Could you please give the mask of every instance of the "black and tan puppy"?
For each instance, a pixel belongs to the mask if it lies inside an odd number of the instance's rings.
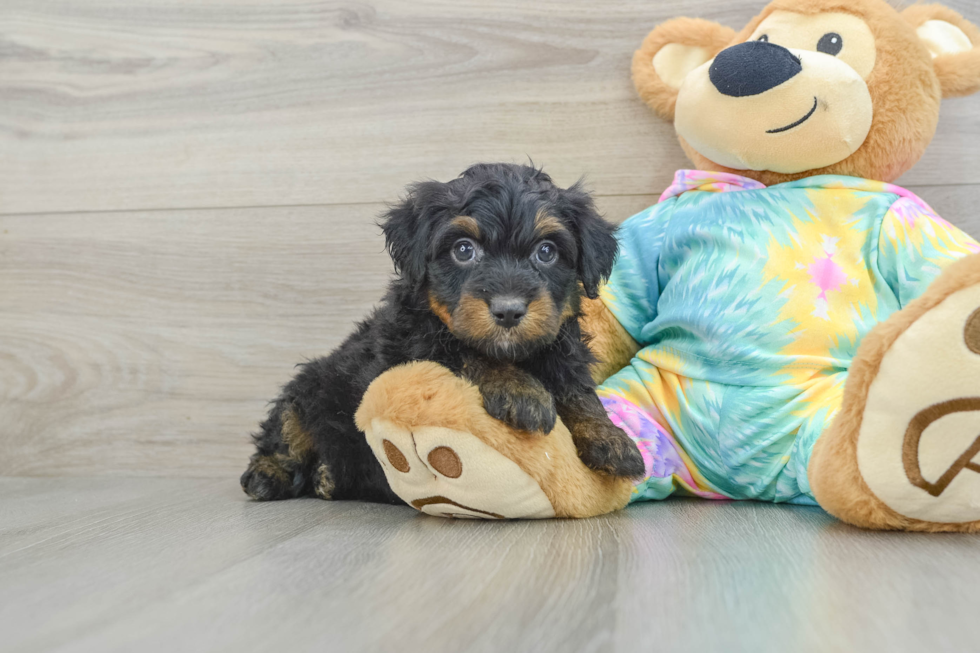
[[[354,499],[400,503],[389,487],[382,470],[352,418],[369,383],[386,370],[405,361],[436,361],[479,386],[488,414],[519,429],[547,434],[560,416],[571,432],[582,461],[590,467],[613,475],[632,476],[644,473],[643,460],[633,442],[607,419],[588,369],[593,360],[578,322],[582,292],[594,299],[600,283],[610,272],[617,248],[612,226],[600,218],[589,195],[576,186],[559,189],[544,172],[528,166],[490,164],[473,166],[449,183],[423,182],[410,187],[407,199],[386,214],[382,229],[397,273],[380,307],[331,355],[308,362],[280,394],[255,439],[257,450],[241,480],[245,492],[257,500],[273,500],[312,494],[327,499]]]

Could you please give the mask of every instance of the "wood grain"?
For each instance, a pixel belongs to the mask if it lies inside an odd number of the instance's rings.
[[[240,473],[248,454],[248,436],[297,363],[333,349],[378,300],[391,267],[373,220],[380,206],[268,209],[4,218],[0,233],[0,391],[0,468],[5,474],[126,473],[221,475]]]
[[[684,500],[635,505],[619,513],[589,520],[498,523],[455,521],[422,516],[409,508],[303,500],[264,504],[247,502],[233,482],[150,479],[67,479],[52,487],[47,479],[0,479],[0,516],[20,515],[18,526],[0,531],[0,626],[6,651],[86,652],[203,650],[216,651],[535,651],[791,651],[804,653],[834,651],[974,650],[977,632],[974,610],[980,595],[980,545],[974,536],[873,533],[844,526],[816,508]],[[81,508],[66,522],[66,503]]]
[[[9,213],[378,202],[420,177],[446,178],[475,161],[535,159],[565,184],[587,173],[600,195],[659,193],[684,160],[671,126],[655,118],[636,97],[629,78],[629,59],[647,32],[665,19],[690,14],[740,27],[765,4],[757,0],[572,1],[394,0],[246,3],[239,0],[133,0],[122,5],[108,0],[4,0],[0,12],[0,212]],[[980,96],[947,102],[937,138],[923,161],[903,180],[905,184],[980,184]],[[969,15],[976,12],[973,0],[949,0],[947,4]]]

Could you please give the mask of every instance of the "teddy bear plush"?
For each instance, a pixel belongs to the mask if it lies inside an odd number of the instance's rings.
[[[941,99],[980,91],[980,30],[946,7],[916,5],[900,13],[883,0],[775,0],[739,32],[705,20],[678,18],[654,28],[633,58],[633,79],[640,97],[661,117],[671,121],[696,170],[680,170],[657,204],[625,221],[617,234],[621,252],[599,299],[585,303],[581,319],[598,361],[593,370],[607,415],[636,442],[646,465],[643,478],[623,479],[592,471],[580,462],[568,431],[560,421],[549,435],[521,433],[487,416],[477,388],[433,363],[414,363],[389,370],[372,384],[355,416],[394,491],[410,505],[433,515],[488,518],[585,517],[676,494],[818,505],[846,522],[869,528],[938,531],[980,531],[980,409],[980,244],[939,217],[916,195],[891,183],[916,163],[935,134]]]

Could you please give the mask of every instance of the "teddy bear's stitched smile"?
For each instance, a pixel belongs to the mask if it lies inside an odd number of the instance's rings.
[[[794,128],[804,123],[816,112],[818,105],[818,98],[814,95],[814,104],[810,111],[800,119],[786,126],[769,130],[766,133],[772,134],[784,132]]]

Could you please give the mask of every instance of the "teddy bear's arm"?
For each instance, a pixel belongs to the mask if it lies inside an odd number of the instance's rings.
[[[601,299],[590,300],[585,298],[582,307],[582,315],[581,322],[582,328],[591,338],[589,346],[596,359],[590,370],[593,380],[599,384],[630,363],[640,346],[618,321]]]
[[[908,198],[899,198],[884,216],[880,231],[878,249],[878,269],[898,300],[899,307],[903,308],[911,301],[922,295],[940,273],[952,263],[973,253],[980,252],[980,244],[961,230],[938,216],[923,204]]]
[[[597,361],[590,369],[595,383],[600,383],[628,365],[634,356],[645,343],[641,342],[643,328],[655,319],[661,289],[658,271],[660,251],[666,235],[666,224],[675,201],[669,200],[657,204],[625,220],[616,231],[619,248],[616,260],[608,280],[600,290],[598,300],[583,299],[580,322],[582,330],[590,339],[589,346]]]

